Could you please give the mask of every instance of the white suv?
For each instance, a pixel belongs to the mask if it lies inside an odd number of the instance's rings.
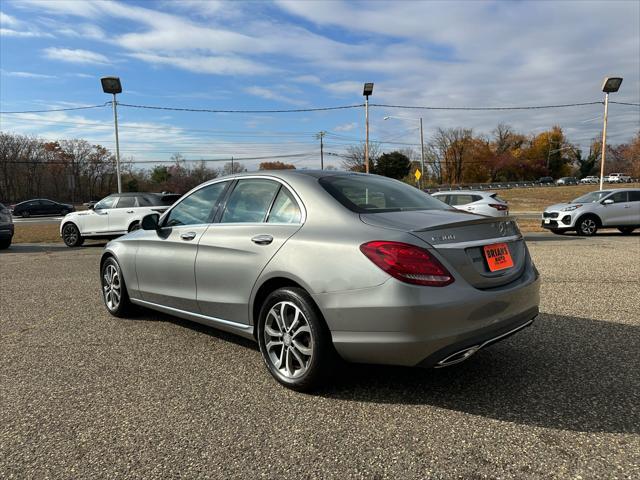
[[[631,181],[631,177],[623,173],[610,173],[606,180],[607,182],[612,183],[627,183]]]
[[[181,195],[173,194],[139,193],[122,193],[111,195],[103,199],[87,210],[70,213],[63,218],[60,225],[60,234],[65,244],[70,247],[79,247],[86,238],[101,238],[108,239],[117,237],[139,228],[141,218],[150,213],[164,213]]]

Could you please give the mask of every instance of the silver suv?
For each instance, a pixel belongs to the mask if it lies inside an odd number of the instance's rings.
[[[624,234],[631,234],[633,230],[640,227],[640,189],[613,189],[592,192],[575,199],[568,203],[559,203],[546,208],[542,216],[542,227],[550,230],[554,233],[560,234],[573,229],[580,235],[590,236],[595,234],[599,228],[616,228]]]

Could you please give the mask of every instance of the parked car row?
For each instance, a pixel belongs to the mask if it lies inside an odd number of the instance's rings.
[[[568,231],[576,231],[579,235],[588,236],[594,235],[601,228],[616,228],[624,234],[631,234],[635,229],[640,228],[640,189],[613,189],[591,192],[566,203],[559,203],[546,208],[542,215],[542,227],[547,229],[556,234],[562,234]]]

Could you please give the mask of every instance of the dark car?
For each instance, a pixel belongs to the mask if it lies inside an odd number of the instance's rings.
[[[553,177],[547,176],[543,177],[541,177],[538,181],[538,183],[543,184],[553,184],[554,182],[554,181]]]
[[[72,205],[57,202],[47,199],[32,199],[15,205],[13,208],[13,215],[15,216],[28,217],[36,215],[65,215],[76,210]]]
[[[14,227],[10,210],[0,203],[0,249],[4,249],[8,248],[11,244],[12,239],[14,232]]]

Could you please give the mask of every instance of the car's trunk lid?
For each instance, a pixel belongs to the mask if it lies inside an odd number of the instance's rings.
[[[422,210],[418,211],[392,212],[359,215],[363,222],[378,227],[407,231],[434,248],[453,269],[454,276],[459,275],[476,288],[484,289],[502,286],[516,280],[523,272],[526,261],[526,246],[513,217],[485,217],[455,210]],[[501,270],[491,272],[483,247],[506,242],[514,266]]]

